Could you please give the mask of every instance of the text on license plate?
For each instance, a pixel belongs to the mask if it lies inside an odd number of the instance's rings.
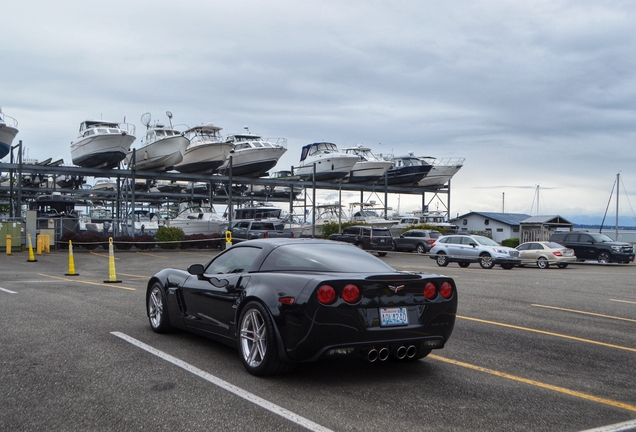
[[[381,308],[380,310],[381,326],[389,326],[408,325],[408,320],[407,309],[404,307],[399,307],[397,308]]]

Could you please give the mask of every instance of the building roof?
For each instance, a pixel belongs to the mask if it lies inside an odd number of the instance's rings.
[[[558,215],[536,215],[538,216],[533,216],[525,220],[521,221],[522,224],[542,224],[565,225],[573,225],[571,222]]]
[[[459,216],[452,220],[456,221],[467,217],[472,215],[476,215],[480,216],[500,222],[509,225],[519,225],[523,221],[533,216],[527,214],[511,213],[485,212],[472,212]]]

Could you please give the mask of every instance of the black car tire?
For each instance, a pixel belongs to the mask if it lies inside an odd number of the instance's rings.
[[[537,266],[541,269],[545,269],[549,268],[550,265],[548,261],[545,257],[539,257],[537,260]]]
[[[563,269],[567,267],[568,265],[568,263],[561,263],[557,264],[557,267],[561,269]]]
[[[171,327],[168,312],[165,292],[160,283],[155,282],[152,286],[147,296],[147,313],[152,330],[157,333],[166,333],[170,331]]]
[[[603,251],[599,253],[598,258],[598,262],[601,264],[608,264],[610,261],[610,257],[609,253]]]
[[[471,262],[459,262],[458,264],[461,268],[465,268],[469,267],[470,263]]]
[[[276,334],[273,321],[269,313],[261,303],[253,301],[246,305],[241,314],[239,325],[239,350],[242,362],[249,373],[256,376],[267,376],[286,372],[294,367],[294,363],[284,362],[278,357]]]
[[[449,262],[447,257],[445,253],[438,253],[436,256],[436,261],[438,265],[438,266],[443,267],[447,266]]]
[[[378,256],[383,257],[387,255],[387,252],[377,252]]]
[[[492,258],[489,254],[485,253],[482,253],[479,258],[479,263],[482,268],[487,269],[491,269],[493,268],[495,264]]]
[[[426,253],[426,249],[424,245],[422,244],[417,244],[416,248],[416,252],[419,254],[424,254]]]
[[[501,264],[501,267],[506,270],[510,270],[514,268],[514,264]]]

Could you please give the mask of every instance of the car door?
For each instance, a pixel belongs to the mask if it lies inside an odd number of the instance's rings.
[[[205,270],[204,275],[189,277],[182,289],[186,317],[185,324],[191,328],[225,336],[229,335],[230,323],[234,321],[236,301],[246,284],[246,278],[250,278],[243,275],[248,272],[261,249],[256,247],[242,247],[238,246],[230,249],[216,257]]]
[[[534,262],[534,260],[532,257],[533,251],[530,249],[533,244],[534,243],[525,243],[523,244],[518,246],[517,249],[519,251],[520,257],[522,261],[522,264],[530,264]]]
[[[581,256],[577,251],[576,255],[578,258],[589,259],[596,259],[598,255],[598,251],[593,238],[588,234],[582,234],[584,233],[580,234],[579,233],[578,246],[581,251]]]
[[[462,258],[472,261],[477,261],[480,251],[479,246],[476,240],[469,236],[461,237],[461,246],[460,244]]]

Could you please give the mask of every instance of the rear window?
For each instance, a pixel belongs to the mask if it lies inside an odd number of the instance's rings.
[[[389,230],[386,228],[373,228],[372,231],[373,236],[389,236],[391,235]]]
[[[396,272],[396,270],[386,264],[381,260],[366,252],[351,245],[339,243],[316,243],[304,244],[300,243],[281,246],[270,253],[261,266],[260,271],[310,271],[333,272],[361,273]]]

